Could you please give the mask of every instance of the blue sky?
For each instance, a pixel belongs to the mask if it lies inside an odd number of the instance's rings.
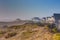
[[[60,0],[0,0],[0,20],[4,20],[3,21],[7,19],[10,20],[15,20],[16,18],[25,19],[29,19],[33,17],[38,17],[42,18],[43,17],[52,16],[54,12],[55,13],[60,13]]]

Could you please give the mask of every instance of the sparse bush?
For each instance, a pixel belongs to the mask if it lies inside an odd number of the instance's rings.
[[[0,31],[0,35],[1,34],[7,33],[4,31]]]
[[[25,25],[17,25],[9,27],[9,29],[23,29],[24,31]]]
[[[34,32],[30,30],[30,31],[23,32],[21,36],[21,40],[23,40],[27,38],[32,37],[35,32]]]
[[[52,29],[52,32],[56,33],[57,32],[58,32],[56,27]]]
[[[55,24],[47,24],[47,26],[51,29],[55,28],[56,27]]]
[[[4,25],[3,28],[8,28],[8,25]]]
[[[9,32],[5,37],[5,38],[9,38],[14,36],[18,33],[14,32]]]
[[[47,27],[49,28],[50,32],[56,33],[57,32],[58,32],[56,27],[55,24],[48,24]]]
[[[16,27],[16,25],[14,26],[8,27],[10,28],[17,29],[21,27],[17,25]]]
[[[36,24],[39,26],[40,26],[44,27],[45,25],[45,23],[40,23],[40,22]]]
[[[7,32],[4,31],[0,31],[0,37],[1,37]]]
[[[49,29],[50,28],[46,25],[45,24],[45,29]]]

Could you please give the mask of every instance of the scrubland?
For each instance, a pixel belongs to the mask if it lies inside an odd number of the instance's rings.
[[[23,25],[17,25],[5,28],[6,29],[0,29],[0,40],[60,40],[60,33],[56,32],[55,27],[52,31],[54,32],[51,32],[51,28],[50,30],[49,27],[47,25],[43,26],[42,26],[35,24],[25,24]]]

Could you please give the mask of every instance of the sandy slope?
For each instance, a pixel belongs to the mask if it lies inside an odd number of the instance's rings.
[[[2,39],[1,37],[0,40],[52,40],[52,33],[49,32],[48,29],[47,29],[44,27],[39,27],[31,29],[30,28],[31,31],[32,32],[24,36],[24,35],[21,33],[26,32],[29,30],[25,30],[19,31],[21,30],[16,31],[18,32],[18,34],[12,37],[6,39],[3,35]],[[28,36],[26,39],[25,36]],[[29,37],[29,35],[30,35],[30,36]]]

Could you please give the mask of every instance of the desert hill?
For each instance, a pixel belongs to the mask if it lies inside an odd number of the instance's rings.
[[[0,29],[0,40],[54,40],[52,39],[53,33],[50,32],[48,28],[45,27],[47,26],[41,27],[43,26],[39,26],[35,24],[23,24],[25,25],[21,25],[9,27],[5,29]]]

